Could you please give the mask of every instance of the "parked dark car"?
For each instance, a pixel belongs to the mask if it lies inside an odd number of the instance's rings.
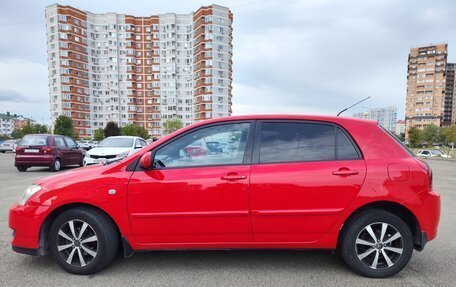
[[[215,153],[215,154],[224,152],[223,151],[223,149],[220,143],[218,142],[206,142],[206,144],[207,148],[210,153]]]
[[[54,171],[59,171],[62,166],[75,165],[83,166],[84,151],[79,148],[75,141],[68,137],[59,135],[39,134],[31,134],[23,137],[16,150],[15,165],[20,172],[25,172],[29,167],[36,166],[48,166]]]

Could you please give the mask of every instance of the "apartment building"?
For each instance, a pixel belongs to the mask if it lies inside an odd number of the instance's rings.
[[[67,6],[55,4],[46,8],[46,18],[51,118],[52,124],[59,115],[71,116],[80,136],[92,136],[94,131],[105,126],[108,121],[115,121],[120,127],[132,123],[146,128],[151,136],[161,136],[163,123],[169,119],[179,118],[185,126],[201,120],[231,115],[232,95],[232,25],[233,15],[228,8],[217,5],[206,6],[188,14],[179,14],[169,13],[142,17],[113,13],[97,14]]]
[[[364,112],[353,113],[353,117],[357,118],[374,120],[378,122],[379,125],[392,132],[396,132],[397,114],[397,107],[391,106],[386,107],[382,107],[370,109]]]
[[[28,122],[33,123],[34,123],[34,121],[21,115],[16,114],[12,114],[9,112],[5,112],[7,113],[0,113],[0,135],[11,135],[14,129],[20,129],[24,127]]]
[[[454,64],[447,63],[447,59],[448,49],[447,44],[437,44],[422,47],[412,48],[411,47],[408,62],[407,89],[406,106],[406,130],[413,126],[421,128],[431,124],[442,126],[449,124],[455,120],[453,114],[454,82]]]
[[[445,106],[447,107],[444,111],[445,125],[454,124],[456,123],[456,83],[455,79],[456,71],[456,63],[447,63],[446,78],[445,101]]]
[[[396,135],[402,135],[400,134],[405,133],[406,128],[405,127],[405,121],[403,120],[398,120],[396,124],[396,132],[395,130]]]

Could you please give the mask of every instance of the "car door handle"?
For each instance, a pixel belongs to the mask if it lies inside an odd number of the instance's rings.
[[[341,169],[340,170],[334,171],[331,173],[334,175],[347,176],[351,175],[355,175],[359,174],[359,171],[357,170]]]
[[[243,175],[232,174],[230,175],[231,174],[223,176],[221,178],[222,180],[233,181],[242,180],[247,178],[247,176]]]

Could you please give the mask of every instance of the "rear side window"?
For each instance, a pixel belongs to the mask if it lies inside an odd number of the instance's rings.
[[[303,123],[278,123],[263,123],[261,130],[260,155],[260,163],[288,162],[311,161],[321,161],[334,160],[335,156],[335,138],[334,127],[330,125]]]
[[[19,146],[47,146],[48,144],[48,136],[44,135],[27,135],[23,137],[19,144]]]
[[[347,160],[354,160],[360,158],[359,153],[347,135],[340,129],[332,125],[313,123],[303,123],[278,122],[274,123],[263,123],[261,127],[259,161],[261,163],[297,162],[314,161]]]
[[[359,159],[359,155],[357,151],[347,136],[341,129],[337,128],[337,159],[340,160],[350,160]]]

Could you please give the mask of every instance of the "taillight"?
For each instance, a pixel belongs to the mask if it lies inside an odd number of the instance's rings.
[[[52,147],[46,147],[48,148],[44,148],[44,154],[52,154],[54,150]]]
[[[429,187],[432,188],[433,181],[433,177],[432,170],[428,164],[428,163],[421,159],[417,158],[415,158],[415,160],[420,166],[422,168],[426,171],[429,179]]]

